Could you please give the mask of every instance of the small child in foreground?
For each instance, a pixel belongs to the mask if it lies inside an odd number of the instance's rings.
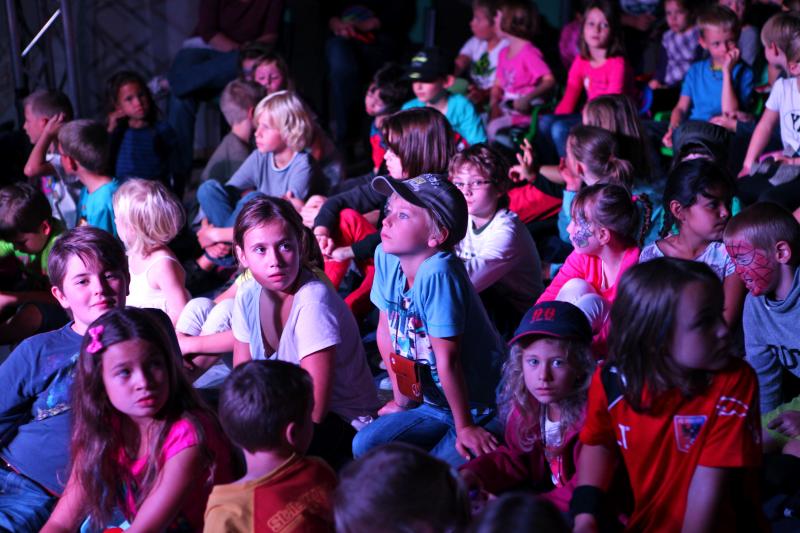
[[[291,513],[293,529],[305,531],[331,531],[333,524],[331,496],[337,482],[335,474],[328,465],[319,459],[304,457],[311,441],[313,426],[312,418],[313,396],[310,375],[297,365],[281,361],[250,361],[234,369],[223,385],[220,399],[219,414],[224,432],[243,451],[247,466],[246,475],[234,483],[215,486],[209,498],[205,516],[205,532],[283,532],[284,516]]]

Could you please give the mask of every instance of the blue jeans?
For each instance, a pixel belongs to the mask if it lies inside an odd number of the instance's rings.
[[[242,197],[242,191],[233,187],[223,185],[215,180],[208,180],[200,185],[197,191],[197,200],[206,217],[211,224],[217,227],[229,228],[234,226],[237,216],[247,202],[254,198],[264,194],[257,191],[251,192]]]
[[[0,531],[38,531],[48,519],[58,499],[51,495],[29,479],[5,467],[0,467]]]
[[[566,153],[566,142],[570,129],[575,125],[581,123],[581,114],[558,115],[548,114],[539,116],[539,120],[535,142],[537,151],[537,155],[541,155],[541,162],[544,164],[557,164],[559,159],[565,157]]]
[[[396,441],[409,443],[427,450],[434,456],[453,466],[459,466],[465,463],[466,459],[458,454],[455,447],[456,441],[455,424],[450,410],[440,408],[424,403],[417,408],[380,417],[366,426],[357,433],[353,441],[353,455],[357,458],[377,446]],[[501,430],[492,410],[486,414],[478,415],[473,410],[472,414],[474,422],[495,434]]]
[[[193,155],[195,120],[199,102],[212,99],[221,93],[224,87],[238,75],[238,51],[220,52],[214,49],[194,48],[183,48],[177,54],[167,75],[170,86],[170,95],[168,107],[168,121],[176,133],[176,155],[174,163],[175,172],[187,176],[191,173]]]

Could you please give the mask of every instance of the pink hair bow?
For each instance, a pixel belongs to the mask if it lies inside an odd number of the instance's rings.
[[[91,338],[90,342],[86,348],[86,352],[90,354],[94,354],[100,351],[103,347],[101,340],[101,336],[104,331],[104,325],[99,325],[88,329],[88,333]]]

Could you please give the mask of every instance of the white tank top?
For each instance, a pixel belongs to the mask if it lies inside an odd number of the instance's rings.
[[[167,312],[167,304],[166,297],[162,290],[153,288],[148,281],[148,274],[153,265],[162,260],[170,260],[179,263],[177,259],[168,255],[160,255],[149,262],[146,267],[141,273],[135,274],[131,271],[130,288],[130,293],[126,300],[127,305],[140,308],[154,308],[162,311]]]

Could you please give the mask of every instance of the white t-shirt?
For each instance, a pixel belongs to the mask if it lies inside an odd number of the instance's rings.
[[[779,116],[781,138],[783,143],[785,155],[793,156],[800,147],[800,91],[798,87],[798,78],[783,78],[775,81],[765,105],[767,109],[777,112]]]
[[[461,48],[459,55],[467,56],[472,60],[469,69],[469,75],[473,82],[481,89],[490,89],[494,84],[500,51],[510,44],[506,39],[501,39],[491,51],[488,51],[488,41],[479,39],[473,36]]]
[[[519,311],[526,311],[538,298],[544,289],[541,277],[541,263],[534,241],[527,230],[514,213],[503,208],[498,210],[492,220],[484,227],[476,230],[471,215],[468,221],[468,230],[465,238],[455,246],[455,253],[464,263],[470,279],[479,293],[493,285]]]
[[[248,280],[237,290],[231,322],[233,334],[237,341],[249,344],[252,358],[257,360],[271,358],[297,364],[306,356],[335,345],[336,352],[330,410],[349,422],[361,416],[373,415],[378,407],[377,395],[355,319],[343,300],[329,287],[309,273],[303,272],[305,280],[295,294],[290,312],[282,333],[276,353],[266,353],[261,328],[259,307],[262,288],[255,279]]]
[[[62,221],[67,229],[75,227],[78,217],[77,207],[81,190],[83,186],[76,176],[66,172],[61,162],[61,156],[56,153],[48,153],[45,160],[53,167],[56,173],[54,176],[44,176],[40,178],[40,185],[51,206],[54,217]]]
[[[693,260],[704,263],[710,267],[722,282],[728,277],[735,274],[735,265],[729,256],[723,242],[719,241],[710,242],[700,255]],[[666,254],[658,247],[658,241],[645,246],[642,250],[639,257],[639,263],[647,262],[662,257]]]

